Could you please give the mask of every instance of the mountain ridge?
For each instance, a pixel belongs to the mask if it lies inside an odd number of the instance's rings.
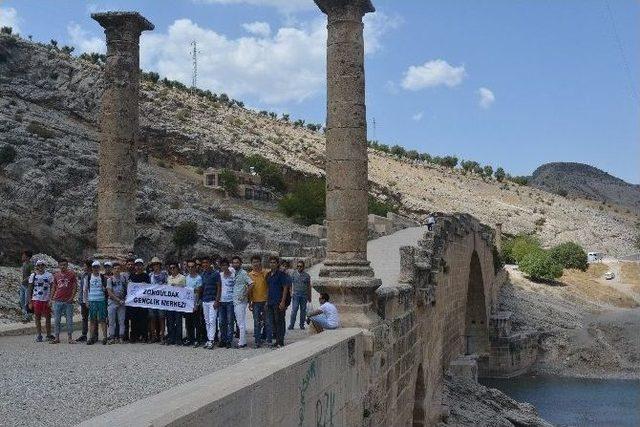
[[[533,173],[529,181],[529,185],[563,196],[583,198],[606,204],[615,204],[631,210],[636,213],[640,213],[640,185],[628,183],[617,177],[589,164],[574,162],[551,162],[539,166]]]

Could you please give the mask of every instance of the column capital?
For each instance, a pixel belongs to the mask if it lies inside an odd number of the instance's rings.
[[[324,13],[330,17],[341,16],[354,12],[359,13],[360,17],[364,16],[367,13],[376,12],[371,0],[314,0],[319,9]]]
[[[91,18],[97,21],[103,28],[108,29],[132,30],[137,32],[139,34],[143,31],[155,29],[154,25],[139,13],[137,12],[114,11],[110,12],[91,13]]]

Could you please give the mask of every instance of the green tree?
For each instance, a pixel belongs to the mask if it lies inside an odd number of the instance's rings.
[[[583,248],[578,244],[574,242],[565,242],[554,247],[550,250],[550,254],[555,262],[566,268],[573,269],[578,269],[584,271],[586,271],[588,267],[588,259],[587,254]]]
[[[281,193],[285,191],[287,187],[284,176],[280,167],[261,156],[257,154],[255,154],[246,158],[244,162],[244,169],[249,170],[252,168],[260,175],[262,184],[267,187],[269,187]]]
[[[443,166],[450,168],[454,168],[457,166],[458,162],[458,158],[455,156],[445,156],[440,159],[440,164]]]
[[[196,222],[190,221],[186,221],[181,223],[175,228],[172,240],[174,244],[180,253],[185,248],[194,245],[198,240],[198,227]]]
[[[306,225],[317,223],[321,223],[325,216],[325,208],[326,186],[324,179],[314,178],[309,178],[298,182],[294,187],[293,191],[284,196],[279,203],[279,209],[286,215],[297,219]]]
[[[368,197],[368,213],[386,217],[388,212],[397,212],[398,210],[397,206],[389,202],[381,201],[377,199],[370,194]]]
[[[495,172],[494,175],[496,179],[498,182],[502,182],[505,179],[506,175],[506,174],[503,168],[502,167],[498,167]]]
[[[525,255],[518,263],[519,270],[521,271],[531,279],[535,281],[545,280],[550,281],[562,276],[563,270],[562,266],[554,260],[549,251],[541,250],[536,250]]]
[[[483,173],[485,177],[490,178],[493,174],[493,170],[492,166],[489,165],[485,165],[483,169]]]
[[[512,176],[514,177],[510,177],[510,180],[515,183],[522,186],[526,186],[528,184],[529,178],[525,176]]]
[[[502,257],[505,262],[511,264],[516,264],[528,253],[541,250],[541,245],[539,240],[534,236],[524,234],[520,234],[512,238],[504,241],[502,248]]]
[[[0,28],[0,34],[4,34],[11,35],[12,33],[12,27],[6,26],[4,26]]]
[[[219,173],[219,181],[221,185],[229,194],[233,195],[237,195],[238,180],[235,174],[231,170],[227,169],[222,169]]]
[[[402,157],[406,155],[406,150],[401,146],[397,145],[393,145],[390,150],[391,154],[395,155],[399,157]]]

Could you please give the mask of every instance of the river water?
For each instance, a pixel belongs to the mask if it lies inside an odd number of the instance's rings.
[[[640,427],[640,380],[621,380],[568,378],[545,376],[526,376],[510,379],[485,379],[479,380],[483,385],[499,389],[517,401],[532,403],[537,409],[541,417],[558,426],[577,426]]]

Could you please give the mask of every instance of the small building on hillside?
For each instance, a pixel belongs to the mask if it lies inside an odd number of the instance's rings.
[[[238,183],[237,192],[240,197],[249,200],[257,200],[268,201],[272,198],[270,191],[265,188],[261,185],[261,179],[260,175],[254,172],[234,171],[230,171],[236,176]],[[203,185],[208,188],[223,190],[223,186],[221,185],[220,176],[222,169],[208,168],[203,172]]]

